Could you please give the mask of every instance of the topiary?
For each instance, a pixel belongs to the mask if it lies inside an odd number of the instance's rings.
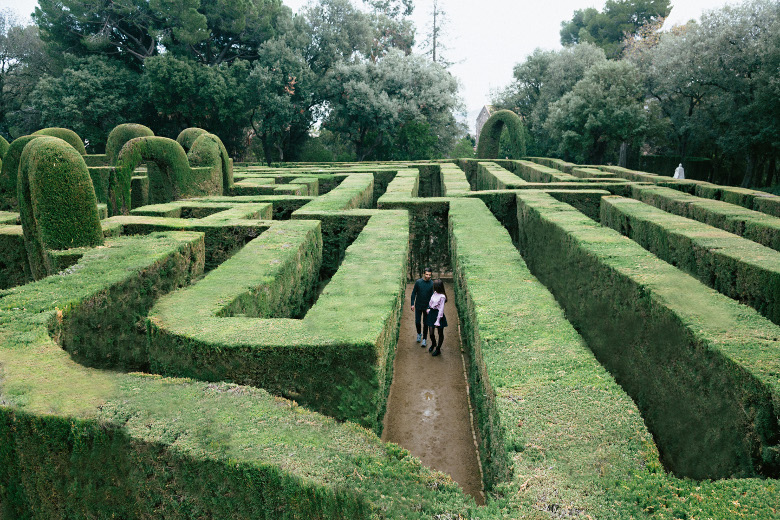
[[[500,137],[503,129],[507,128],[510,141],[510,145],[513,158],[517,159],[525,155],[526,151],[523,124],[519,116],[510,110],[499,110],[490,116],[482,128],[479,138],[477,150],[477,158],[482,159],[494,159],[498,158]]]
[[[6,139],[1,136],[0,137],[0,159],[2,159],[5,155],[10,145]]]
[[[30,141],[41,136],[38,135],[29,135],[16,138],[10,145],[3,158],[2,167],[0,170],[0,210],[11,211],[18,211],[18,206],[17,182],[20,158],[25,147]]]
[[[190,157],[190,166],[197,166],[201,164],[194,164],[191,156],[192,150],[196,148],[196,142],[206,139],[216,143],[219,149],[219,160],[221,164],[221,172],[222,178],[221,182],[222,190],[222,194],[229,195],[233,184],[233,173],[232,162],[222,141],[217,135],[209,133],[201,133],[193,143],[188,151],[188,157]]]
[[[149,168],[149,204],[169,202],[190,195],[193,191],[192,173],[185,151],[178,142],[168,138],[151,136],[134,138],[127,142],[119,152],[114,171],[109,186],[109,211],[112,215],[128,213],[131,205],[130,192],[131,178],[136,167],[143,162],[155,163],[156,168]]]
[[[108,164],[115,165],[120,149],[131,139],[138,137],[155,136],[154,132],[149,128],[143,125],[134,123],[127,123],[118,125],[110,132],[107,140],[105,152],[107,157]]]
[[[73,147],[76,151],[82,155],[86,155],[86,151],[83,140],[79,137],[77,133],[72,130],[65,128],[52,127],[50,128],[44,128],[33,133],[33,135],[43,135],[56,137],[65,141]]]
[[[68,143],[56,137],[41,137],[30,141],[24,148],[19,164],[18,190],[19,208],[28,260],[33,277],[37,280],[54,273],[55,267],[48,253],[53,250],[62,250],[79,247],[93,247],[103,244],[103,235],[97,208],[97,201],[89,172],[82,156]]]
[[[195,127],[191,127],[185,129],[180,132],[176,139],[177,142],[184,148],[185,152],[189,152],[196,139],[202,135],[208,133],[207,131],[201,128]]]

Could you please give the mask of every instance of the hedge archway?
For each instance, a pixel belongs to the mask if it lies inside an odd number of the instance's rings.
[[[56,137],[70,144],[76,151],[82,155],[86,155],[86,149],[83,141],[75,131],[65,128],[53,127],[41,129],[31,135],[42,135]]]
[[[141,124],[129,123],[117,125],[110,133],[107,140],[105,152],[107,157],[108,164],[112,165],[116,163],[117,157],[120,151],[125,144],[132,139],[138,137],[148,137],[156,135],[151,129]]]
[[[17,188],[19,164],[22,153],[26,145],[32,140],[42,136],[38,135],[29,135],[16,138],[10,145],[3,158],[2,165],[0,169],[0,211],[18,211],[18,197]]]
[[[97,201],[89,172],[82,156],[68,143],[56,137],[44,136],[32,140],[25,146],[20,159],[18,192],[20,214],[29,264],[33,277],[38,280],[56,271],[56,262],[52,262],[49,252],[53,250],[62,250],[80,247],[93,247],[103,244],[103,234],[97,209]]]
[[[519,158],[525,155],[526,151],[524,129],[522,121],[518,115],[509,110],[500,110],[489,117],[482,129],[480,134],[477,151],[477,158],[482,159],[494,159],[498,158],[499,150],[499,144],[502,131],[506,126],[509,135],[512,154],[515,158]]]

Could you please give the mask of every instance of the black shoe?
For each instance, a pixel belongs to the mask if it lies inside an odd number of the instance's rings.
[[[428,352],[430,353],[433,352],[434,348],[434,346],[432,345],[428,348]]]
[[[441,353],[439,348],[438,347],[433,351],[432,356],[437,356]]]

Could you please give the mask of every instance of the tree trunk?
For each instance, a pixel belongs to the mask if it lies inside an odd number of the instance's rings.
[[[620,147],[618,166],[623,168],[627,167],[628,143],[626,141],[622,141]]]
[[[754,183],[754,163],[753,150],[748,151],[745,171],[745,175],[741,184],[741,187],[746,188],[751,188]]]
[[[272,162],[272,149],[268,134],[267,132],[263,133],[261,138],[262,142],[266,165],[270,167]]]

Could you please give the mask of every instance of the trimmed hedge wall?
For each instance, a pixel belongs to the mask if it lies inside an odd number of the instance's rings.
[[[447,197],[452,197],[463,196],[471,191],[471,187],[469,183],[464,171],[456,165],[451,163],[444,163],[440,165],[440,170],[442,189],[442,196]]]
[[[478,162],[477,174],[475,180],[475,191],[503,189],[514,189],[521,185],[527,184],[527,182],[516,175],[492,162]]]
[[[388,518],[428,518],[454,511],[466,513],[474,506],[448,477],[428,470],[398,446],[383,445],[376,436],[353,424],[341,424],[260,390],[221,383],[211,384],[86,368],[74,362],[68,353],[50,339],[48,331],[73,327],[68,322],[80,312],[102,312],[94,303],[103,293],[115,296],[113,303],[129,324],[142,310],[135,308],[137,280],[145,277],[147,269],[172,263],[176,272],[166,271],[165,276],[192,276],[202,264],[203,238],[188,233],[168,233],[147,237],[122,238],[86,253],[75,270],[24,286],[0,299],[0,364],[3,368],[0,414],[0,516],[7,518],[109,517],[182,519],[187,518],[373,518],[378,510]],[[112,338],[115,331],[105,330],[102,338],[94,334],[94,346]],[[98,334],[102,318],[90,321],[90,331]]]
[[[97,209],[97,202],[89,173],[81,155],[71,146],[60,138],[46,136],[32,140],[25,147],[20,160],[18,193],[21,219],[31,274],[37,280],[56,272],[56,266],[50,258],[50,251],[84,247],[94,247],[103,243],[103,236]]]
[[[338,419],[348,419],[379,431],[392,375],[392,365],[406,278],[406,252],[408,248],[408,217],[403,212],[383,212],[371,218],[360,235],[346,252],[344,261],[313,307],[305,312],[318,276],[321,245],[318,223],[307,221],[280,222],[192,287],[162,299],[149,315],[152,368],[168,374],[184,375],[212,381],[225,380],[258,386],[293,399]],[[364,283],[366,272],[371,272],[372,283]],[[299,317],[305,313],[304,319],[292,320],[281,317]],[[179,311],[182,307],[190,310],[184,315]]]
[[[54,128],[47,128],[41,129],[33,133],[33,135],[49,136],[58,138],[64,141],[70,145],[81,155],[86,155],[86,151],[83,140],[79,137],[77,133],[70,129],[53,127]]]
[[[705,223],[711,226],[722,229],[776,250],[780,251],[780,219],[758,212],[724,202],[701,198],[668,188],[636,185],[632,188],[632,197],[646,203],[668,212]]]
[[[139,137],[150,137],[155,135],[151,129],[143,125],[135,123],[127,123],[118,125],[112,129],[108,136],[105,150],[107,165],[115,165],[117,161],[119,153],[126,143],[132,139]]]
[[[682,269],[723,294],[751,306],[776,324],[780,324],[780,253],[759,244],[702,223],[667,213],[654,207],[635,200],[618,197],[604,197],[601,206],[601,222],[627,236],[660,258]]]
[[[410,238],[408,280],[412,281],[422,276],[424,268],[429,267],[435,272],[443,273],[449,271],[450,263],[447,229],[447,217],[448,205],[446,199],[438,198],[418,198],[421,173],[419,169],[398,170],[399,171],[377,204],[379,209],[402,209],[408,211],[410,218],[409,226]],[[433,174],[434,168],[427,170],[427,174]]]
[[[518,161],[512,161],[514,168],[512,171],[527,181],[537,183],[566,182],[581,182],[581,179],[569,173],[563,172],[552,167],[538,164],[530,161],[522,160]],[[571,172],[571,167],[568,171]]]
[[[518,115],[509,110],[499,110],[490,116],[483,126],[480,134],[480,138],[477,147],[477,158],[482,159],[494,159],[498,158],[500,137],[503,129],[506,128],[509,136],[511,152],[514,157],[520,157],[526,154],[525,133],[522,121]]]
[[[22,227],[19,225],[12,225],[2,224],[0,227],[0,290],[6,289],[24,284],[32,280],[32,276],[30,272]]]
[[[531,274],[503,228],[479,200],[455,200],[450,203],[449,222],[456,300],[461,320],[463,344],[470,356],[469,387],[481,441],[480,448],[487,487],[494,497],[483,510],[480,518],[541,518],[550,515],[614,518],[644,517],[636,506],[619,498],[623,488],[660,469],[657,452],[634,403],[597,362],[550,293]],[[611,482],[620,482],[613,493]]]
[[[776,376],[780,367],[773,338],[780,337],[780,329],[751,310],[706,287],[662,261],[613,230],[602,227],[573,208],[543,193],[517,192],[521,252],[533,273],[552,291],[595,354],[636,401],[659,446],[665,465],[677,474],[698,478],[776,476],[780,473],[780,429],[778,399],[780,384]]]
[[[572,169],[577,166],[575,163],[571,163],[560,159],[551,158],[531,157],[527,157],[527,161],[531,161],[550,168],[556,169],[562,172],[570,174],[572,173]]]

